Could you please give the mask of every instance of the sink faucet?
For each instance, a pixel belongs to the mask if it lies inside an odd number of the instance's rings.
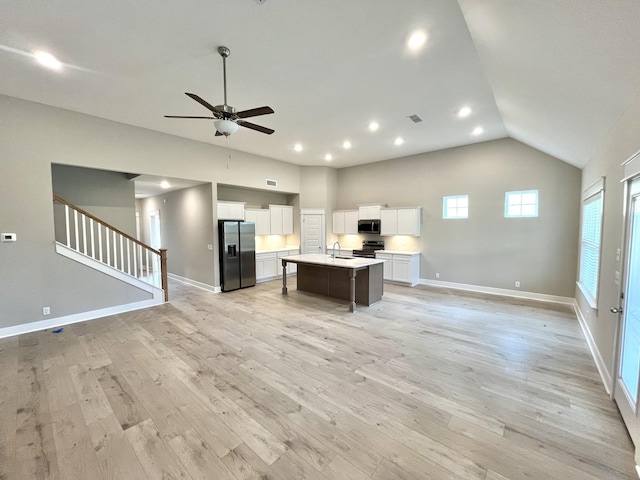
[[[335,259],[336,257],[335,252],[335,248],[336,244],[338,245],[338,249],[340,252],[340,245],[338,241],[334,242],[332,249],[333,250],[332,257],[333,258]]]

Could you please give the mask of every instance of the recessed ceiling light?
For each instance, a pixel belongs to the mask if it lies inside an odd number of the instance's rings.
[[[457,115],[459,118],[464,118],[470,115],[472,111],[471,107],[467,106],[463,106],[458,112]]]
[[[294,146],[294,150],[297,152],[301,152],[303,150],[303,146],[299,143],[298,143]]]
[[[352,145],[350,141],[349,140],[345,140],[342,145],[344,149],[350,149]]]
[[[165,180],[160,183],[161,188],[166,189],[171,187],[169,186],[171,186],[169,182]]]
[[[46,52],[40,51],[36,51],[33,55],[38,62],[42,65],[48,68],[55,70],[60,70],[62,67],[62,63],[58,60],[52,55]]]
[[[472,132],[473,133],[471,134],[476,136],[481,134],[485,131],[484,130],[481,126],[477,126]]]
[[[394,144],[398,146],[403,144],[404,142],[403,138],[401,137],[397,137],[394,142]]]
[[[373,121],[369,124],[369,130],[373,132],[373,131],[377,131],[379,129],[379,125],[377,122]]]
[[[413,32],[410,36],[407,41],[407,47],[411,50],[415,51],[421,48],[426,43],[427,39],[427,33],[423,30],[418,30]]]
[[[325,155],[324,158],[327,161],[331,161],[333,158],[331,154],[329,153]]]

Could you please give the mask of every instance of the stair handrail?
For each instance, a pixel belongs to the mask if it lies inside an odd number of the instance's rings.
[[[154,254],[158,255],[160,260],[161,282],[161,287],[164,291],[164,296],[165,302],[168,301],[168,286],[167,263],[166,249],[156,249],[144,243],[105,221],[97,217],[89,212],[57,195],[53,193],[53,201],[65,205],[103,226]],[[67,229],[67,235],[69,233]]]

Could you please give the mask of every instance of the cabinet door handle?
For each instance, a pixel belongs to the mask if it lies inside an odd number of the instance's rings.
[[[611,313],[620,314],[622,314],[623,310],[623,308],[621,307],[617,308],[615,307],[611,307],[610,310]]]

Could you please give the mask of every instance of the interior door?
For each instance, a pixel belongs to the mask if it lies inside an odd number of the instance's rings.
[[[324,215],[320,214],[302,214],[302,238],[301,253],[324,253],[325,249]]]
[[[640,177],[629,184],[628,193],[626,219],[627,219],[626,232],[623,297],[621,304],[621,327],[618,356],[618,366],[614,397],[636,448],[636,464],[640,464],[640,419],[638,415],[638,403],[640,376]],[[617,305],[610,310],[615,313],[620,310]]]

